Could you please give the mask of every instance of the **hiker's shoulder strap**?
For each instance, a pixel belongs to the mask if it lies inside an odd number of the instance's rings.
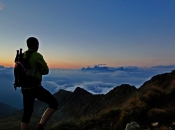
[[[23,53],[23,55],[24,59],[29,60],[31,56],[34,52],[35,51],[27,51]]]

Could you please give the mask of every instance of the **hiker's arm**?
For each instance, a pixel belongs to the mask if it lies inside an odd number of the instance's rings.
[[[37,59],[38,64],[39,68],[38,68],[42,75],[45,75],[49,73],[49,69],[46,62],[45,61],[42,55],[40,54],[38,54]]]

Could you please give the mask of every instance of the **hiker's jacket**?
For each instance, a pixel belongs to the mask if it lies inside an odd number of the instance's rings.
[[[36,72],[34,76],[35,77],[40,81],[40,84],[36,85],[39,86],[41,85],[42,77],[42,75],[45,75],[49,73],[49,69],[46,62],[45,61],[42,55],[39,53],[31,49],[28,49],[28,50],[24,52],[23,58],[25,59],[26,57],[26,52],[30,51],[34,51],[33,52],[30,57],[29,60],[30,69],[32,70],[36,70]],[[31,86],[31,88],[35,87],[37,86]],[[22,87],[22,88],[26,88],[24,87],[26,86]]]

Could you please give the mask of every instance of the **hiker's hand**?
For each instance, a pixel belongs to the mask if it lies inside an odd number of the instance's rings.
[[[14,85],[14,88],[16,91],[17,87],[19,87],[21,86],[17,83],[12,84]]]
[[[13,84],[14,86],[15,91],[17,86],[16,85],[16,84]]]

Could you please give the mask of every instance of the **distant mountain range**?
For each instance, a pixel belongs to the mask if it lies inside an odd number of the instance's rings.
[[[95,67],[88,67],[84,68],[86,67],[81,68],[81,71],[86,72],[96,72],[94,73],[102,72],[100,73],[104,72],[108,72],[121,71],[131,71],[129,72],[138,70],[138,68],[133,66],[134,67],[118,67],[116,68],[104,66],[98,65],[93,66]]]
[[[94,130],[111,129],[124,130],[127,123],[134,121],[138,122],[142,128],[150,128],[152,122],[159,122],[159,127],[164,126],[173,128],[173,121],[175,121],[175,74],[175,70],[170,73],[161,74],[154,76],[146,82],[138,89],[134,86],[128,84],[124,84],[117,86],[106,94],[100,94],[94,95],[90,93],[82,88],[78,87],[72,92],[63,90],[59,90],[58,92],[54,94],[59,103],[59,108],[54,114],[48,122],[45,128],[52,129],[62,129],[66,130],[70,129],[81,130],[89,130],[96,129]],[[19,112],[14,113],[9,116],[0,119],[0,128],[4,128],[3,127],[5,123],[7,128],[15,130],[20,128],[20,119],[22,115],[22,111],[17,111]],[[30,125],[30,129],[34,129],[38,122],[42,114],[47,107],[47,105],[39,101],[36,101],[33,114]],[[10,120],[13,119],[10,126],[8,120]]]

